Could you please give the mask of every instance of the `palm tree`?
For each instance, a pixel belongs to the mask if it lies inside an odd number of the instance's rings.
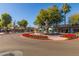
[[[64,3],[62,7],[62,11],[64,14],[64,24],[66,28],[66,15],[69,11],[70,13],[70,7],[71,9],[70,4],[69,6],[66,2],[65,5]],[[65,28],[65,30],[66,30],[66,29]]]

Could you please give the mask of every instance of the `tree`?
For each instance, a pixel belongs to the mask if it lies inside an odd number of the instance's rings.
[[[66,2],[65,5],[64,3],[62,7],[62,11],[64,14],[64,24],[66,28],[66,14],[70,12],[70,7],[71,9],[70,4],[69,6]]]
[[[12,18],[8,13],[4,13],[1,15],[1,19],[3,26],[4,28],[5,26],[5,30],[6,32],[8,28],[8,24],[10,24],[12,20]]]
[[[48,10],[50,14],[50,19],[51,19],[49,23],[50,25],[54,24],[53,25],[55,24],[56,29],[57,27],[57,25],[63,21],[63,15],[62,14],[56,5],[52,6],[54,7],[48,9]]]
[[[1,19],[0,20],[0,30],[3,26]]]
[[[23,19],[24,20],[18,21],[18,25],[23,28],[26,29],[26,27],[28,24],[27,20]]]
[[[11,29],[12,29],[13,26],[12,22],[8,24],[8,28]]]
[[[45,9],[41,9],[41,10],[37,17],[35,21],[35,24],[38,25],[45,26],[46,33],[48,33],[48,31],[49,27],[53,24],[57,24],[56,25],[61,22],[63,17],[62,16],[62,15],[59,10],[57,6],[55,4],[53,7],[46,10]]]
[[[42,21],[41,16],[37,16],[35,22],[34,20],[34,25],[43,26],[44,24],[43,19]]]
[[[48,14],[49,16],[48,10],[41,9],[40,12],[37,17],[34,23],[39,26],[45,26],[46,33],[48,33],[49,23],[48,25],[49,19],[50,21]]]
[[[70,25],[74,24],[73,25],[78,24],[79,24],[79,14],[73,14],[75,15],[71,15],[69,18],[69,24],[72,24]]]

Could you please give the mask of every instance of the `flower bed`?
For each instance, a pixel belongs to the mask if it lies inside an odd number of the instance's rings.
[[[30,34],[22,34],[22,36],[29,37],[33,35]]]
[[[63,37],[70,39],[74,39],[77,38],[76,34],[64,34]]]
[[[22,34],[22,36],[30,38],[43,40],[48,40],[48,36],[40,35],[28,34]]]

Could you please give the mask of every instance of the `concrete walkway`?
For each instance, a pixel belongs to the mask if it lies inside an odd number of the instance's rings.
[[[67,40],[67,38],[62,37],[59,35],[46,35],[44,36],[48,36],[49,39],[54,40]],[[35,33],[35,35],[43,35],[45,34]]]
[[[67,38],[61,37],[57,35],[58,36],[53,35],[55,36],[51,35],[53,36],[48,36],[49,39],[54,40],[67,40]]]

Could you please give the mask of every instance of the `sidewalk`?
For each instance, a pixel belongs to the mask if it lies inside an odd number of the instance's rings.
[[[48,38],[52,40],[65,40],[68,39],[63,37],[57,36],[52,36],[54,35],[50,36],[48,34]]]

